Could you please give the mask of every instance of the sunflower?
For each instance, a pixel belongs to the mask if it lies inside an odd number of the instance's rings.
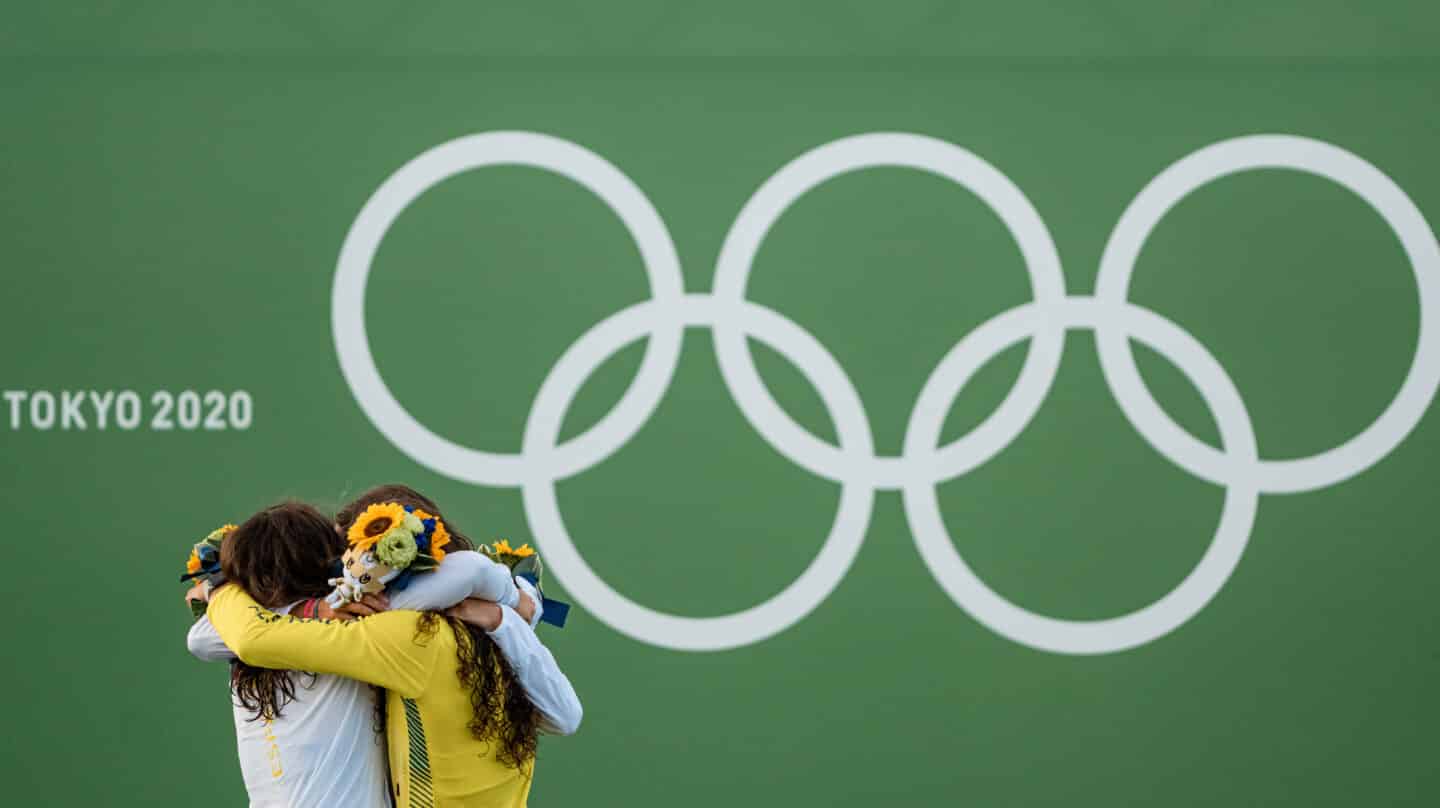
[[[430,546],[430,555],[438,562],[442,561],[446,554],[442,548],[450,542],[451,538],[442,521],[437,518],[435,521],[435,526],[432,534]]]
[[[193,574],[199,572],[201,568],[201,562],[196,549],[193,548],[186,563],[186,570],[187,574]]]
[[[363,551],[371,547],[393,528],[402,527],[407,513],[399,503],[388,502],[369,505],[354,522],[347,533],[348,542],[358,550]]]
[[[438,563],[442,561],[446,554],[442,548],[450,542],[451,538],[442,521],[436,516],[416,508],[411,514],[422,522],[433,520],[434,527],[430,537],[428,554]]]
[[[526,543],[518,547],[511,547],[506,539],[499,539],[492,545],[493,551],[496,555],[512,556],[518,558],[524,558],[535,554],[535,550]]]

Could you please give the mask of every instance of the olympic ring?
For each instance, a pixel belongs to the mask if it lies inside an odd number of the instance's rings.
[[[954,144],[914,134],[874,133],[845,138],[814,148],[780,169],[744,205],[721,247],[712,294],[685,294],[670,232],[646,197],[625,174],[599,156],[566,140],[530,132],[491,132],[459,138],[423,152],[388,178],[362,208],[342,246],[332,295],[333,333],[343,375],[362,409],[383,435],[416,462],[453,478],[490,487],[520,487],[531,530],[555,573],[577,601],[613,629],[650,644],[681,650],[725,650],[761,641],[786,629],[816,609],[844,578],[863,543],[876,491],[899,490],[920,558],[958,606],[993,631],[1020,644],[1061,654],[1113,653],[1149,643],[1188,622],[1216,596],[1235,569],[1249,539],[1260,494],[1309,491],[1348,480],[1386,457],[1416,426],[1440,387],[1440,246],[1421,212],[1393,181],[1360,157],[1330,144],[1288,134],[1241,137],[1206,146],[1169,166],[1141,190],[1122,215],[1103,252],[1094,296],[1066,295],[1058,252],[1040,215],[1010,179],[978,156]],[[1416,354],[1397,395],[1374,422],[1342,445],[1304,459],[1261,460],[1244,400],[1218,361],[1183,327],[1127,300],[1129,279],[1142,245],[1164,214],[1194,190],[1226,175],[1262,168],[1292,169],[1328,178],[1366,200],[1394,231],[1413,269],[1421,308]],[[369,269],[382,238],[403,210],[434,184],[464,171],[495,165],[527,165],[558,173],[589,189],[618,215],[639,248],[652,296],[600,321],[569,347],[544,380],[530,409],[519,454],[490,453],[455,444],[416,422],[384,385],[370,351],[362,312]],[[1094,330],[1104,377],[1124,415],[1148,444],[1171,463],[1226,490],[1215,536],[1199,563],[1172,591],[1148,606],[1117,618],[1070,622],[1033,613],[993,592],[965,563],[942,524],[935,487],[985,464],[1025,430],[1057,375],[1067,329]],[[588,566],[565,529],[554,484],[598,464],[626,444],[648,420],[671,382],[686,327],[711,327],[724,383],[749,424],[786,459],[841,486],[840,502],[825,543],[801,576],[765,603],[722,617],[686,618],[647,609],[614,590]],[[841,174],[881,166],[909,167],[932,173],[970,190],[995,212],[1022,250],[1034,299],[989,319],[954,345],[927,379],[911,412],[900,456],[877,456],[861,397],[835,358],[804,327],[744,297],[748,273],[770,226],[807,191]],[[1139,340],[1177,366],[1198,390],[1220,429],[1220,450],[1191,436],[1160,409],[1135,366],[1128,340]],[[945,415],[973,373],[1008,347],[1027,339],[1032,343],[1021,373],[997,411],[947,447],[938,445]],[[786,357],[817,390],[837,433],[836,447],[797,425],[771,397],[754,366],[746,338],[756,338]],[[581,436],[558,443],[563,417],[587,378],[611,355],[640,338],[649,341],[640,370],[615,408]]]

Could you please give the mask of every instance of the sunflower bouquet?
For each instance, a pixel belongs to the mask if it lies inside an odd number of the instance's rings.
[[[327,581],[336,588],[325,598],[332,608],[338,608],[347,603],[361,600],[365,594],[377,593],[390,586],[400,589],[406,587],[412,575],[436,569],[445,557],[444,547],[450,542],[450,536],[441,520],[421,510],[409,508],[398,503],[389,502],[370,505],[357,519],[347,533],[348,547],[342,558],[342,574]]]
[[[490,544],[483,544],[478,548],[481,553],[497,563],[507,566],[515,577],[527,580],[541,597],[542,607],[540,620],[559,627],[563,627],[570,608],[569,604],[549,598],[544,596],[541,581],[543,574],[543,565],[537,552],[528,543],[513,548],[506,539],[499,539]]]
[[[204,539],[193,546],[186,563],[186,572],[180,576],[180,582],[186,582],[196,579],[201,579],[207,589],[213,589],[223,583],[223,576],[220,566],[220,550],[223,539],[237,527],[232,524],[227,524],[209,533]],[[207,603],[202,600],[190,599],[189,603],[193,616],[197,618],[205,613]]]
[[[507,539],[499,539],[490,544],[483,544],[479,547],[480,552],[496,562],[509,566],[515,575],[524,575],[533,569],[535,577],[539,577],[541,566],[538,554],[528,543],[512,549]]]

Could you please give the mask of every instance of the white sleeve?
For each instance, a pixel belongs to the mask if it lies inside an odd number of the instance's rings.
[[[502,606],[502,622],[490,635],[505,656],[530,701],[541,713],[540,731],[551,734],[571,735],[577,732],[584,710],[569,680],[559,668],[552,654],[540,641],[533,630],[517,612],[507,606]]]
[[[190,653],[197,658],[203,661],[229,661],[237,658],[225,644],[207,616],[201,616],[191,627],[187,635],[187,646]]]
[[[457,551],[447,554],[441,564],[434,570],[414,575],[405,589],[385,591],[391,609],[424,611],[444,609],[455,605],[467,598],[477,598],[512,607],[518,605],[519,594],[508,567],[473,551]]]

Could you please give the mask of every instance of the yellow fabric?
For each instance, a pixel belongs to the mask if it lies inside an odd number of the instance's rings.
[[[417,612],[393,611],[347,622],[303,619],[269,612],[237,586],[224,586],[213,595],[208,610],[209,619],[228,647],[245,663],[256,666],[336,674],[387,688],[387,735],[392,783],[398,808],[521,808],[526,805],[534,764],[518,770],[496,759],[497,744],[477,741],[467,727],[472,711],[469,693],[457,677],[456,638],[448,623],[441,621],[435,634],[416,638]],[[424,734],[423,755],[418,761],[411,744],[410,727],[417,722]],[[406,700],[414,704],[407,712]]]

